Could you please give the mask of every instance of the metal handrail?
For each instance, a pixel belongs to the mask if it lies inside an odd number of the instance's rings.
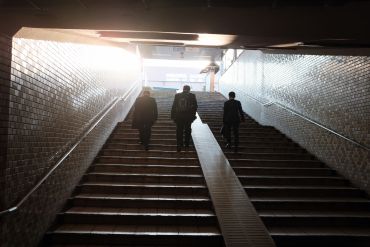
[[[266,107],[273,105],[273,104],[286,110],[302,118],[307,121],[316,125],[346,140],[368,151],[370,151],[370,148],[365,145],[364,145],[345,136],[315,121],[307,117],[306,117],[300,113],[293,110],[277,102],[273,102],[271,101],[267,103],[263,103],[263,102],[257,99],[252,96],[246,94],[244,95],[256,101],[262,105]]]
[[[362,144],[347,137],[325,126],[307,117],[306,117],[299,113],[279,103],[276,102],[272,103],[296,115],[311,123],[312,123],[342,138],[368,151],[370,151],[370,148],[365,145]]]
[[[136,87],[138,85],[134,84],[124,96],[120,97],[115,97],[117,98],[111,102],[113,103],[109,103],[110,107],[104,111],[103,115],[101,115],[102,113],[101,112],[96,115],[93,119],[98,118],[99,114],[101,116],[83,135],[58,161],[47,173],[25,196],[14,206],[0,212],[0,216],[7,215],[5,214],[11,213],[19,209],[20,206],[40,187],[46,180],[70,155],[74,150],[88,135],[101,121],[116,105],[119,101],[124,100],[126,100],[131,94]]]

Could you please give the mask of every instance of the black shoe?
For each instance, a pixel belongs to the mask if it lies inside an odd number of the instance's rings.
[[[181,150],[181,146],[177,146],[177,152],[180,152]]]
[[[230,143],[227,143],[225,147],[228,149],[231,149],[232,147]]]
[[[144,147],[147,152],[149,149],[149,145],[145,145]]]

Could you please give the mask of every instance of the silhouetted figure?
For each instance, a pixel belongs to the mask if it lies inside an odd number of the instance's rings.
[[[239,126],[241,121],[245,121],[244,115],[240,101],[236,100],[235,99],[235,92],[229,92],[229,100],[224,103],[223,121],[224,127],[224,135],[227,141],[227,146],[226,144],[227,149],[232,147],[231,140],[231,129],[233,129],[234,139],[234,151],[236,152],[238,151],[239,139]]]
[[[151,128],[157,119],[158,115],[157,108],[157,104],[154,98],[150,97],[150,91],[144,91],[142,96],[137,99],[134,105],[134,111],[133,116],[132,127],[139,129],[140,142],[145,146],[145,150],[149,150],[149,144],[151,133]]]
[[[190,92],[190,86],[186,85],[183,88],[183,92],[175,95],[174,101],[172,107],[171,114],[171,118],[176,124],[177,149],[178,153],[184,144],[186,148],[189,147],[190,138],[191,134],[191,126],[192,122],[196,119],[197,103],[196,96]],[[185,138],[185,143],[183,142]]]

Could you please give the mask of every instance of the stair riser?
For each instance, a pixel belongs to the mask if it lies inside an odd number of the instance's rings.
[[[283,235],[276,235],[272,235],[272,236],[277,246],[292,247],[313,247],[311,246],[320,247],[327,247],[331,246],[340,247],[354,247],[352,246],[361,247],[368,247],[370,242],[370,236],[348,236],[328,235],[330,236],[323,235],[319,235],[313,236],[309,234],[295,236]]]
[[[354,211],[364,211],[368,210],[370,206],[370,202],[349,202],[351,201],[343,202],[337,201],[331,202],[327,202],[324,197],[323,200],[319,202],[305,201],[262,201],[252,200],[253,204],[257,210],[294,210],[298,209],[303,210],[319,210],[332,212],[333,211],[341,211],[345,210]]]
[[[144,158],[140,157],[136,158],[124,157],[115,157],[103,156],[96,159],[95,163],[119,164],[153,164],[162,165],[167,164],[172,165],[176,164],[183,165],[193,165],[191,166],[199,165],[199,161],[197,159],[187,158],[172,159],[168,158],[167,159],[151,157]]]
[[[110,245],[129,246],[187,246],[202,247],[206,246],[223,247],[223,241],[221,236],[204,236],[182,235],[142,235],[134,234],[130,235],[110,234],[75,233],[59,233],[57,234],[52,234],[47,236],[46,242],[49,244],[81,244],[106,245],[108,242]]]
[[[176,139],[176,133],[174,130],[172,133],[168,133],[156,134],[152,133],[151,135],[151,139]],[[110,136],[112,139],[121,138],[121,139],[128,138],[139,138],[139,133],[134,133],[130,132],[132,133],[126,133],[122,134],[118,133],[114,133]]]
[[[185,152],[178,152],[174,151],[170,152],[153,151],[137,150],[131,151],[125,150],[127,151],[119,150],[113,150],[105,149],[100,152],[100,155],[105,156],[118,156],[139,157],[156,157],[173,158],[177,157],[186,158],[197,158],[197,154],[196,153],[191,151]]]
[[[363,227],[370,226],[370,218],[342,217],[300,217],[296,216],[288,217],[278,217],[280,216],[272,217],[267,217],[263,216],[261,218],[267,227],[267,228],[278,227],[296,227],[298,228],[303,226],[306,227]]]
[[[302,154],[266,154],[262,153],[258,154],[254,153],[237,153],[239,154],[230,153],[230,149],[229,151],[228,149],[226,153],[224,149],[225,154],[228,158],[235,159],[239,158],[248,159],[260,159],[279,160],[314,160],[314,157],[310,155]]]
[[[303,161],[299,160],[282,160],[278,161],[274,160],[257,160],[229,159],[229,161],[232,167],[270,167],[301,168],[319,168],[323,167],[323,164],[317,161],[313,161],[307,160]]]
[[[283,135],[278,133],[268,133],[258,132],[254,133],[245,131],[246,132],[239,133],[239,137],[240,139],[249,138],[268,138],[272,140],[277,139],[283,139],[287,138]],[[216,139],[220,140],[224,137],[221,134],[217,133],[214,132],[214,137],[215,135]]]
[[[196,188],[166,187],[165,188],[161,187],[153,187],[121,186],[105,186],[101,185],[97,186],[91,185],[81,185],[78,191],[82,193],[91,193],[89,194],[98,193],[115,194],[120,195],[124,194],[151,195],[151,196],[158,195],[189,195],[204,196],[208,196],[208,192],[206,188]]]
[[[84,179],[84,181],[89,182],[104,182],[121,183],[128,182],[143,183],[147,182],[148,183],[171,184],[175,185],[178,184],[200,185],[204,185],[204,178],[200,177],[188,177],[186,176],[178,177],[162,176],[164,177],[152,176],[143,176],[137,175],[133,176],[127,175],[96,175],[88,174]]]
[[[129,215],[103,215],[95,214],[97,215],[89,214],[61,214],[58,222],[65,224],[89,224],[96,225],[100,224],[119,225],[130,225],[134,226],[147,225],[154,226],[152,225],[165,226],[174,226],[178,225],[185,226],[213,226],[217,224],[217,218],[214,216],[199,217],[191,216],[149,216],[137,215],[133,216]]]
[[[311,176],[328,176],[333,175],[333,171],[328,169],[303,169],[305,168],[297,169],[285,169],[265,168],[240,168],[242,169],[238,169],[234,172],[239,176],[245,175],[254,176],[259,175],[280,176],[306,176],[304,177]]]
[[[123,144],[115,143],[112,143],[104,145],[104,149],[112,149],[131,150],[142,150],[143,148],[144,147],[140,144]],[[162,145],[158,144],[154,145],[151,143],[150,144],[150,150],[157,150],[176,151],[177,149],[177,148],[176,144],[170,145]],[[188,151],[193,152],[195,152],[195,148],[192,146],[188,148]]]
[[[148,200],[112,199],[87,198],[86,198],[74,198],[71,204],[74,206],[100,207],[120,207],[124,206],[126,208],[152,208],[175,209],[212,209],[212,205],[210,201],[195,201],[185,200],[187,201],[179,200]]]
[[[272,178],[265,176],[267,177],[256,178],[252,177],[240,178],[239,179],[243,185],[248,186],[246,185],[253,186],[263,185],[268,186],[313,186],[311,187],[320,186],[348,186],[349,184],[350,183],[346,180],[342,179],[330,179],[326,177],[322,178],[318,178],[314,177],[307,178],[303,177],[299,178]]]
[[[262,154],[280,154],[293,153],[297,155],[300,154],[306,154],[306,153],[303,149],[295,148],[274,148],[252,147],[238,147],[238,151],[241,153],[245,153]],[[223,151],[226,152],[230,152],[230,150],[224,148]]]
[[[128,144],[139,144],[139,139],[113,139],[109,138],[107,142],[109,144],[113,143]],[[160,144],[171,145],[175,145],[177,144],[176,139],[151,139],[149,144],[152,145]]]
[[[169,167],[163,166],[159,167],[141,166],[138,167],[134,166],[121,166],[101,165],[96,165],[91,167],[91,172],[117,172],[126,173],[147,174],[157,174],[161,173],[170,174],[178,174],[176,173],[182,174],[197,175],[201,175],[202,173],[201,168],[199,167]]]
[[[255,198],[257,197],[262,198],[266,197],[273,198],[277,198],[275,199],[282,198],[292,197],[299,198],[321,198],[325,199],[327,197],[342,197],[353,198],[365,195],[359,190],[350,190],[342,189],[344,190],[336,189],[324,189],[320,188],[314,189],[306,189],[302,188],[298,189],[281,189],[273,188],[275,189],[255,188],[244,188],[250,198]]]
[[[239,129],[239,134],[258,134],[256,135],[264,134],[268,134],[266,135],[273,134],[277,134],[283,136],[285,136],[276,130],[268,128],[269,129],[265,129],[260,127],[258,128],[245,128]],[[210,126],[211,131],[215,134],[218,135],[220,134],[221,126]]]

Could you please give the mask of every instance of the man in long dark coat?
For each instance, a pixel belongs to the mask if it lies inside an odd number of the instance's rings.
[[[192,122],[196,119],[196,113],[198,105],[197,104],[196,96],[190,92],[190,86],[186,85],[183,88],[183,92],[176,94],[174,100],[171,111],[171,118],[176,124],[177,149],[178,153],[185,143],[185,148],[189,147],[190,138],[191,134],[191,126]]]
[[[234,145],[235,143],[234,150],[236,152],[238,152],[239,138],[239,126],[241,121],[245,121],[244,115],[240,101],[236,100],[235,99],[235,92],[229,92],[229,100],[224,103],[223,116],[224,132],[225,138],[226,136],[227,143],[226,147],[230,149],[232,145],[231,142],[231,129],[233,129],[234,139]]]
[[[151,134],[151,128],[157,119],[158,115],[157,108],[157,104],[154,98],[150,97],[150,91],[144,91],[142,96],[137,99],[134,105],[134,111],[133,116],[132,127],[139,129],[140,142],[145,146],[145,150],[149,150],[149,145]]]

